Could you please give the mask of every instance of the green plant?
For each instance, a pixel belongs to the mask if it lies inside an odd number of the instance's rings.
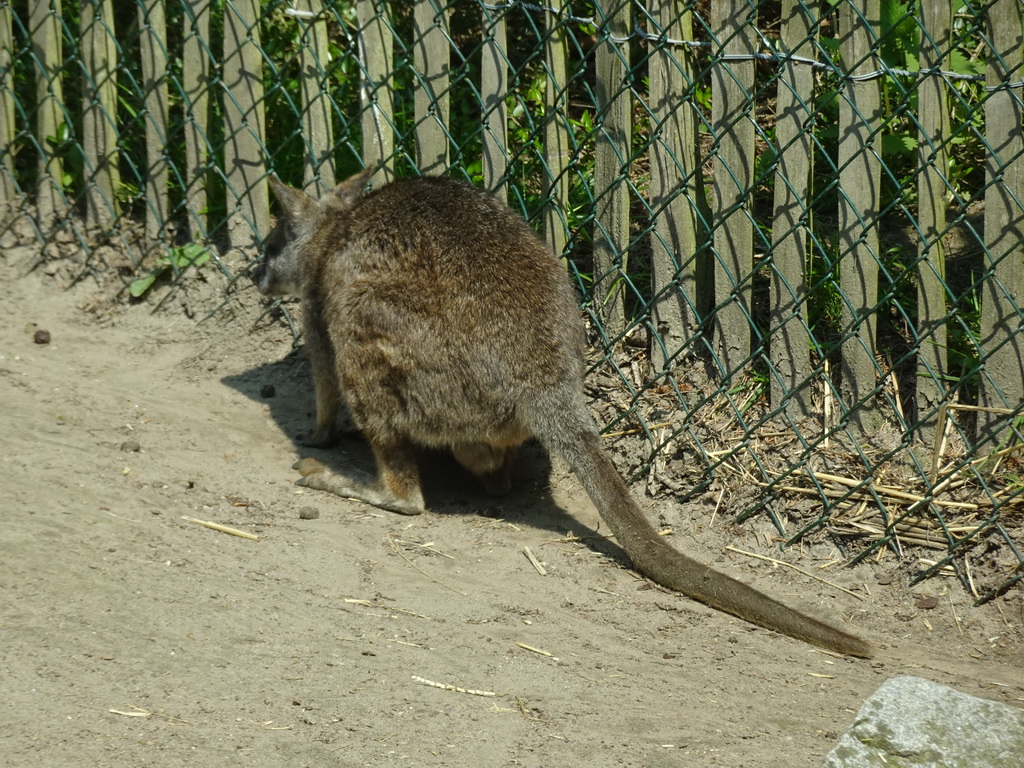
[[[981,350],[980,334],[982,305],[980,281],[972,274],[970,288],[954,301],[951,312],[947,320],[948,342],[947,350],[949,369],[948,380],[952,383],[960,383],[972,391],[976,391],[979,384],[981,361]]]
[[[77,144],[71,128],[67,122],[62,122],[57,128],[56,135],[46,135],[46,142],[53,157],[61,158],[64,164],[64,169],[61,180],[62,188],[66,191],[72,187],[75,177],[69,168],[78,165],[74,162],[76,153]]]
[[[136,278],[130,283],[128,288],[130,295],[134,298],[140,298],[151,288],[156,281],[170,272],[175,275],[190,267],[199,267],[206,263],[211,257],[209,250],[204,246],[196,243],[190,243],[183,246],[170,248],[167,253],[157,258],[154,268],[144,275]]]

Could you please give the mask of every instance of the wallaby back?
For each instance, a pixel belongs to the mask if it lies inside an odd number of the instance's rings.
[[[365,174],[347,180],[318,202],[279,184],[274,187],[286,212],[268,241],[267,258],[257,272],[257,283],[265,293],[278,286],[299,287],[304,301],[304,324],[317,390],[317,436],[324,437],[342,398],[375,452],[378,470],[376,481],[333,472],[311,458],[297,463],[305,484],[409,515],[424,511],[414,446],[447,448],[491,490],[505,492],[515,448],[532,435],[569,462],[619,542],[639,570],[662,585],[757,624],[844,653],[870,657],[871,646],[855,636],[815,620],[689,558],[666,544],[646,519],[603,448],[582,394],[583,327],[565,268],[520,217],[492,195],[447,177],[397,181],[364,195]]]

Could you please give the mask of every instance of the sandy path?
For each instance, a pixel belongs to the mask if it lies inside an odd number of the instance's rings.
[[[0,334],[2,556],[0,560],[1,760],[2,765],[163,766],[746,766],[751,768],[816,766],[868,694],[890,675],[913,673],[1019,707],[1024,699],[1020,590],[995,605],[974,609],[957,581],[936,579],[910,592],[894,563],[828,572],[830,581],[872,594],[862,601],[788,570],[722,552],[726,543],[777,557],[755,535],[768,525],[755,521],[738,530],[665,500],[643,502],[675,528],[674,543],[764,589],[829,617],[847,616],[884,647],[872,663],[835,658],[654,588],[627,569],[614,546],[596,539],[565,540],[566,531],[585,538],[598,519],[573,479],[535,454],[519,472],[515,494],[498,504],[482,495],[444,458],[427,459],[429,516],[404,518],[294,487],[295,434],[307,428],[312,399],[305,371],[283,330],[252,331],[255,297],[233,317],[197,325],[172,311],[155,316],[143,307],[117,311],[103,324],[79,308],[97,289],[58,290],[58,278],[16,273],[24,254],[12,249],[0,256],[0,274],[7,289]],[[181,520],[187,515],[258,533],[258,542],[215,532]],[[367,466],[367,451],[353,438],[339,452],[318,456]],[[825,545],[781,556],[810,569],[827,554]],[[412,676],[498,694],[486,697],[425,686]],[[529,546],[549,571],[541,577],[521,552]],[[914,607],[921,593],[942,597],[933,611]],[[32,322],[51,333],[50,345],[34,344]],[[317,507],[319,519],[299,519],[301,507]],[[895,577],[888,587],[875,583],[882,572]],[[275,385],[275,398],[259,396],[265,384]]]

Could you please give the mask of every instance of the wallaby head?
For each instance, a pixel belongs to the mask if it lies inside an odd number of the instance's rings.
[[[326,446],[335,439],[334,421],[342,400],[375,454],[377,478],[333,471],[311,457],[297,462],[301,484],[404,514],[424,513],[416,446],[446,448],[493,493],[508,492],[516,448],[531,436],[568,461],[619,543],[639,570],[661,584],[757,624],[845,653],[870,656],[871,646],[854,635],[803,614],[677,551],[656,533],[606,453],[583,396],[582,323],[565,267],[520,217],[494,197],[465,183],[439,177],[397,181],[364,195],[365,174],[344,181],[319,201],[275,182],[283,214],[270,238],[258,282],[265,293],[286,289],[302,294],[304,338],[316,388],[317,410],[316,432],[304,444]]]
[[[370,175],[370,171],[364,171],[345,180],[326,193],[317,201],[305,192],[285,185],[273,176],[268,179],[280,206],[280,215],[275,226],[263,241],[262,258],[253,273],[253,279],[261,294],[277,297],[288,296],[298,297],[302,296],[302,260],[300,255],[321,217],[349,209],[363,193]]]

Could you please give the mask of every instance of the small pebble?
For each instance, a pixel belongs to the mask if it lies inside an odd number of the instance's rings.
[[[121,452],[132,453],[140,451],[141,447],[139,443],[135,441],[131,440],[132,441],[126,441],[121,444],[120,448]]]
[[[271,384],[266,384],[262,386],[260,392],[261,396],[265,399],[273,398],[275,396],[276,392],[275,386]]]
[[[928,610],[936,608],[938,604],[938,598],[934,596],[925,596],[918,600],[914,605],[919,609]]]
[[[306,506],[299,509],[299,518],[306,520],[317,519],[320,515],[319,510],[313,507]]]
[[[45,330],[40,329],[35,331],[34,336],[34,343],[44,345],[50,343],[51,337],[50,332]]]

